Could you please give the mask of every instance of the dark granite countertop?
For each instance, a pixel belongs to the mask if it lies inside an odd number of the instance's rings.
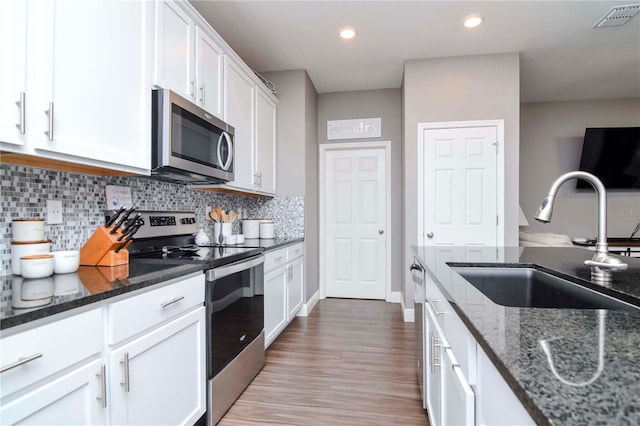
[[[304,237],[280,237],[282,238],[268,239],[245,239],[245,242],[242,244],[235,245],[232,247],[245,247],[243,248],[262,247],[266,251],[278,249],[304,241]]]
[[[38,279],[27,279],[20,276],[1,276],[2,290],[0,297],[0,331],[76,308],[94,303],[199,271],[203,271],[204,264],[180,264],[154,261],[150,259],[132,259],[129,264],[113,267],[80,266],[77,272],[68,274],[55,274],[49,277]]]
[[[66,311],[101,301],[189,274],[216,266],[215,261],[187,263],[173,259],[146,259],[132,258],[129,264],[115,267],[103,267],[81,266],[76,273],[66,274],[57,274],[41,279],[25,279],[20,276],[1,276],[2,290],[0,294],[0,330],[4,330]],[[304,241],[304,238],[277,238],[279,239],[246,240],[244,244],[226,247],[251,248],[261,249],[266,252]]]
[[[510,307],[496,304],[448,266],[494,265],[514,267],[531,266],[640,306],[640,259],[621,257],[629,266],[629,270],[614,272],[612,282],[606,287],[590,281],[590,269],[582,263],[593,255],[592,251],[577,248],[521,247],[411,247],[414,253],[448,300],[533,418],[539,424],[570,425],[617,424],[640,424],[640,312],[618,310],[532,308]],[[555,374],[541,345],[542,339],[548,342],[555,369]]]

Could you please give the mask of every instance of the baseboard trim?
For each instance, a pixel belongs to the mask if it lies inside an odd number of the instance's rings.
[[[415,311],[413,307],[409,308],[406,307],[404,303],[404,298],[401,298],[400,302],[403,315],[404,322],[415,322]]]
[[[389,302],[392,303],[401,303],[402,301],[402,293],[399,291],[393,291],[392,290],[391,295]]]
[[[308,316],[318,302],[319,300],[319,290],[317,290],[312,296],[307,303],[303,304],[302,306],[296,315],[297,316]]]

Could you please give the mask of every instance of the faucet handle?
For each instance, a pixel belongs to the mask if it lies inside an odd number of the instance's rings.
[[[597,267],[609,270],[617,271],[618,270],[625,270],[628,268],[628,264],[621,262],[620,260],[613,257],[606,257],[599,261],[589,260],[585,260],[584,263],[586,266]]]

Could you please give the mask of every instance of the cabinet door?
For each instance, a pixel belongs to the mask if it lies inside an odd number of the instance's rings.
[[[257,90],[257,99],[256,112],[257,116],[256,143],[256,171],[258,174],[258,186],[260,191],[272,194],[276,194],[276,105],[264,94],[262,90]]]
[[[287,290],[287,267],[281,267],[265,275],[264,284],[264,308],[265,316],[264,320],[265,326],[265,347],[268,347],[281,331],[286,327],[287,321]]]
[[[107,420],[107,409],[103,407],[103,392],[106,387],[102,387],[102,360],[98,359],[91,362],[12,401],[3,404],[0,408],[0,417],[2,424],[47,425],[76,425],[105,424]]]
[[[227,57],[225,57],[225,78],[226,84],[224,109],[226,116],[225,121],[235,128],[235,139],[234,181],[229,184],[230,186],[254,190],[254,130],[253,126],[254,120],[254,96],[255,86],[252,80],[234,63]]]
[[[24,106],[23,101],[26,97],[26,73],[27,31],[27,1],[1,1],[0,6],[0,37],[2,41],[3,61],[11,66],[4,66],[0,80],[0,142],[23,146],[25,138],[23,127],[25,118],[22,113]]]
[[[211,37],[199,27],[196,27],[196,68],[197,94],[197,103],[204,109],[222,119],[223,117],[222,109],[223,101],[222,95],[223,91],[222,80],[224,54],[220,47],[216,45]]]
[[[424,312],[426,328],[425,356],[424,367],[426,369],[425,380],[426,407],[429,415],[430,425],[437,426],[444,424],[442,421],[442,396],[441,392],[442,384],[442,374],[443,342],[442,337],[438,327],[434,319],[435,315],[429,306],[425,304]]]
[[[29,143],[37,150],[47,151],[47,156],[64,159],[72,155],[81,164],[83,158],[149,171],[151,161],[150,146],[152,39],[152,23],[153,4],[144,0],[120,2],[108,1],[58,0],[38,3],[29,9],[29,33],[32,37],[35,54],[28,68],[34,73],[28,77],[28,84],[35,86],[35,95],[29,98]]]
[[[155,34],[156,45],[155,74],[154,78],[155,84],[163,88],[172,90],[184,97],[195,101],[195,83],[194,68],[195,64],[194,51],[194,30],[195,26],[192,19],[188,15],[175,1],[169,0],[158,2],[157,7]]]
[[[474,394],[467,382],[462,371],[455,358],[451,349],[447,348],[442,351],[442,424],[447,425],[474,425]]]
[[[301,307],[303,302],[303,258],[297,258],[296,260],[289,264],[289,277],[287,293],[288,305],[288,321],[291,321]]]
[[[194,424],[206,410],[205,397],[206,366],[205,361],[205,308],[201,307],[151,332],[112,352],[109,357],[110,367],[113,424]]]

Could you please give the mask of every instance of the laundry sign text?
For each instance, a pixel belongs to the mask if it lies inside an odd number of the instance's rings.
[[[370,138],[381,137],[381,118],[365,118],[361,119],[337,120],[327,121],[327,140],[366,138]]]

